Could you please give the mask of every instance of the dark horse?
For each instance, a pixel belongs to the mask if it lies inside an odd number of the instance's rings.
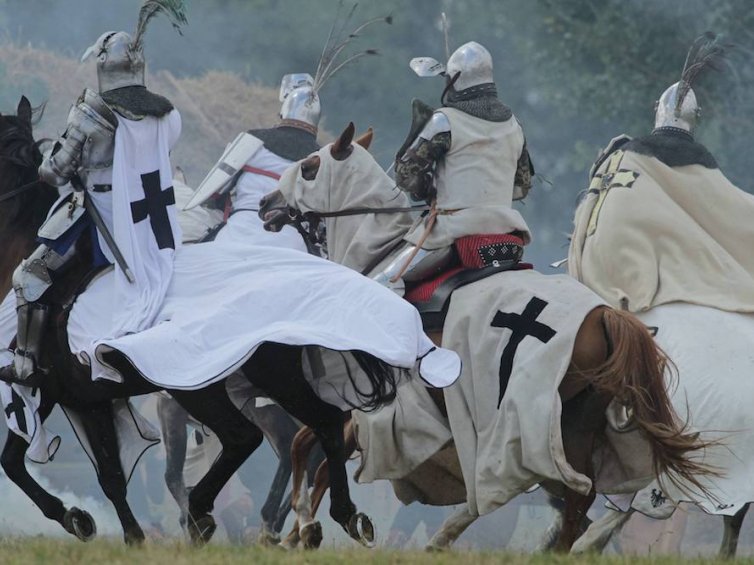
[[[48,350],[41,362],[50,369],[39,391],[41,397],[40,416],[45,419],[57,403],[77,412],[81,417],[97,463],[99,481],[105,494],[114,505],[122,524],[126,543],[139,543],[145,538],[126,501],[126,479],[120,466],[118,444],[112,417],[112,400],[154,392],[158,389],[143,379],[119,353],[106,355],[105,361],[122,374],[123,383],[92,382],[87,368],[80,365],[68,349],[64,325],[53,321],[61,319],[64,308],[53,303],[51,319],[45,341]],[[358,538],[363,515],[358,513],[350,497],[347,480],[343,432],[344,412],[321,400],[306,382],[302,371],[301,348],[266,342],[241,368],[246,378],[299,421],[315,430],[327,457],[331,484],[331,515],[353,537]],[[0,293],[9,292],[12,272],[21,260],[33,251],[37,232],[57,194],[52,188],[39,182],[37,170],[42,158],[38,144],[33,137],[33,111],[27,99],[22,97],[16,116],[0,116],[0,239],[3,243],[3,253],[0,259]],[[204,543],[210,539],[216,526],[211,514],[216,496],[240,466],[263,441],[263,433],[237,409],[229,397],[224,382],[219,382],[198,391],[168,391],[194,418],[214,431],[223,446],[221,455],[189,495],[189,532],[194,543]],[[19,486],[47,516],[81,539],[89,539],[94,531],[94,522],[88,514],[75,508],[67,509],[61,501],[44,490],[27,472],[24,459],[28,444],[18,436],[10,432],[0,461],[9,478]],[[373,407],[379,406],[395,398],[395,380],[392,367],[362,351],[352,353],[374,386],[374,393],[365,400]],[[67,277],[81,277],[89,268],[78,264]]]
[[[243,408],[243,414],[262,431],[279,460],[275,475],[266,500],[261,510],[262,526],[257,542],[266,545],[276,545],[280,540],[280,535],[286,519],[292,508],[292,491],[286,497],[286,490],[292,474],[292,445],[300,427],[281,407],[275,404],[256,406],[255,399],[251,398]],[[157,406],[166,456],[165,480],[168,488],[181,510],[181,526],[187,525],[189,491],[184,481],[184,467],[186,459],[189,421],[190,417],[187,411],[172,397],[160,395]],[[320,449],[309,459],[308,472],[311,482],[317,469],[325,457]],[[251,489],[256,478],[240,469],[239,478],[246,488]]]

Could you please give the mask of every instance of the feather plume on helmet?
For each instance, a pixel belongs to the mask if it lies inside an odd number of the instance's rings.
[[[693,87],[703,73],[708,70],[721,71],[729,52],[735,47],[731,44],[722,42],[720,36],[708,31],[696,39],[692,44],[687,55],[680,81],[670,86],[662,95],[657,105],[655,120],[655,130],[681,130],[693,135],[697,125],[700,109]]]
[[[304,128],[309,130],[316,135],[317,128],[321,112],[319,92],[330,79],[344,69],[365,56],[379,55],[379,50],[370,48],[342,58],[341,56],[347,47],[367,28],[378,23],[392,24],[392,15],[374,18],[366,21],[346,35],[345,30],[352,20],[357,7],[355,3],[341,23],[341,12],[344,2],[341,0],[317,65],[314,77],[303,73],[283,76],[280,98],[282,105],[280,113],[281,120],[293,124],[305,124]]]
[[[110,31],[102,34],[98,40],[86,50],[81,59],[83,62],[93,55],[97,57],[97,66],[99,89],[101,93],[129,86],[144,86],[145,62],[143,52],[143,39],[149,24],[155,16],[162,14],[167,17],[174,28],[182,35],[181,29],[187,22],[184,0],[145,0],[139,12],[136,29],[133,36],[123,31]]]

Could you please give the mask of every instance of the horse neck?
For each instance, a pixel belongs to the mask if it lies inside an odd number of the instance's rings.
[[[409,212],[396,213],[347,216],[330,219],[327,225],[331,260],[360,272],[379,261],[405,236],[414,220]],[[360,189],[347,190],[347,196],[337,209],[344,210],[366,206],[378,208],[410,207],[410,201],[404,193],[395,189],[393,181],[379,169],[383,176],[373,185],[368,201],[364,203],[363,194]]]
[[[36,245],[35,237],[36,233],[36,229],[23,230],[27,233],[18,232],[14,233],[0,233],[0,241],[4,241],[2,254],[0,254],[0,303],[12,287],[12,276],[14,271],[21,261],[30,255]]]

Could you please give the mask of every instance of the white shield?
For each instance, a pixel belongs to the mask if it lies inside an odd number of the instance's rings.
[[[222,194],[232,187],[233,181],[240,170],[263,145],[262,141],[250,134],[244,132],[239,135],[226,149],[216,165],[212,168],[183,209],[189,210],[201,204],[218,192]]]

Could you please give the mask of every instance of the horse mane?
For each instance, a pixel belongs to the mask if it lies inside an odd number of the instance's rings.
[[[42,161],[41,145],[48,141],[47,139],[34,140],[33,127],[41,120],[44,110],[44,105],[33,109],[31,123],[15,115],[0,115],[0,170],[3,174],[0,184],[0,196],[38,179],[38,169]],[[13,231],[39,227],[44,220],[50,208],[57,198],[57,191],[44,184],[36,188],[31,189],[2,202],[2,214],[0,214],[0,229],[7,238]]]

